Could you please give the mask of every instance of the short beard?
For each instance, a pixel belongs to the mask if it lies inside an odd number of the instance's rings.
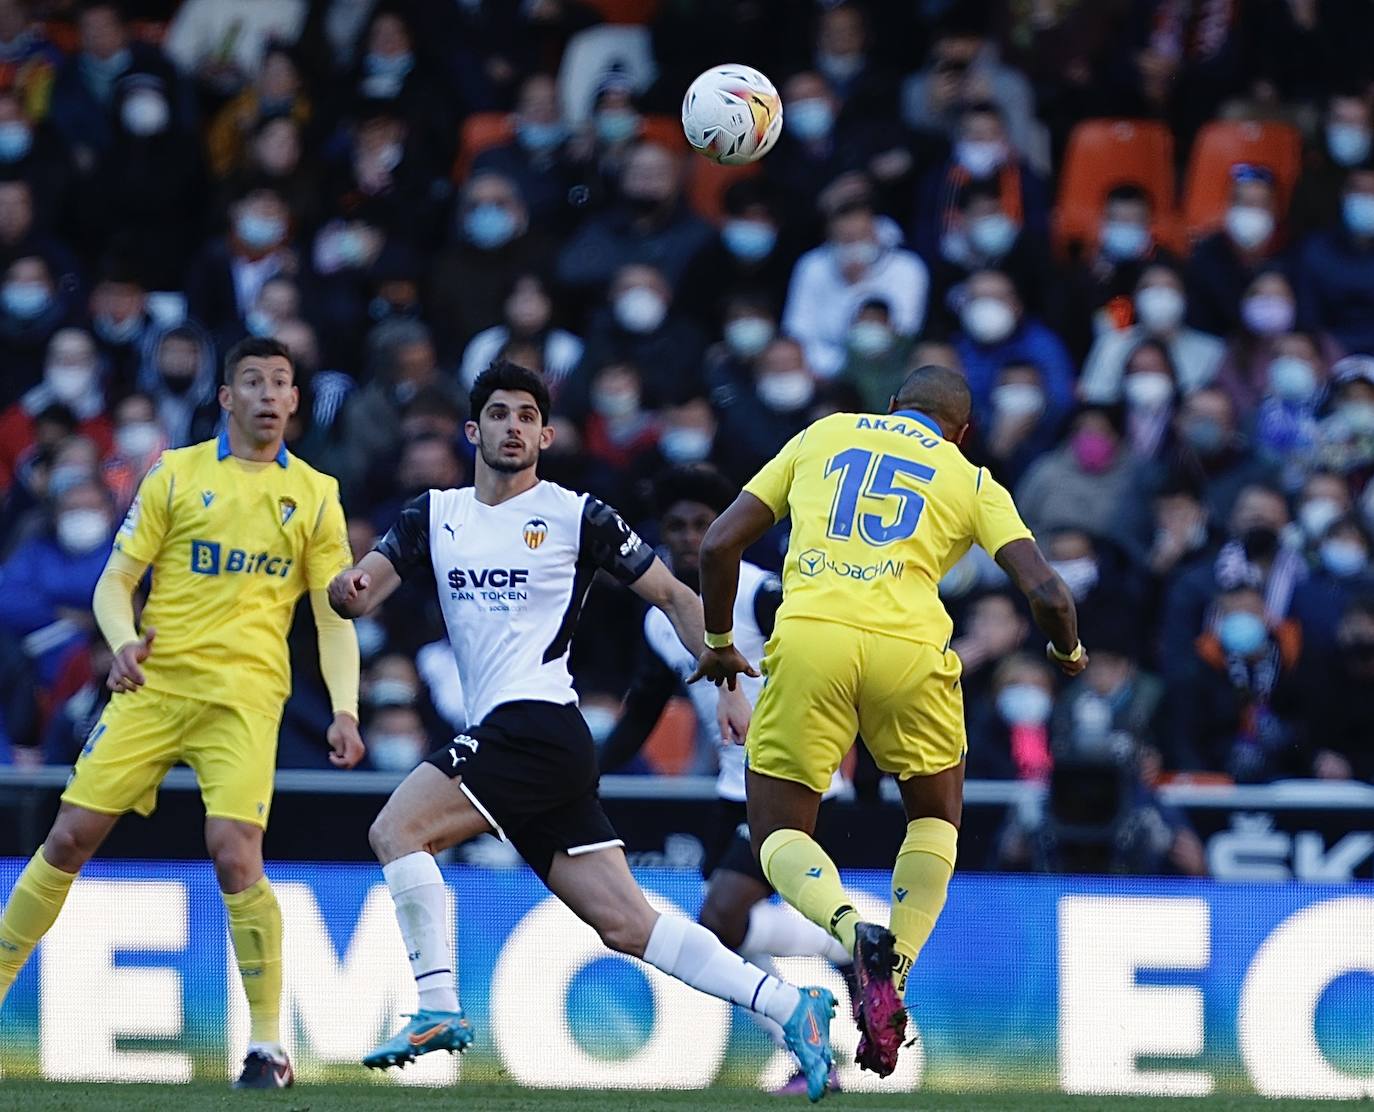
[[[515,474],[534,467],[538,461],[538,451],[534,452],[531,458],[526,461],[512,461],[501,458],[499,452],[494,456],[488,453],[484,447],[481,454],[484,463],[489,469],[499,473]]]

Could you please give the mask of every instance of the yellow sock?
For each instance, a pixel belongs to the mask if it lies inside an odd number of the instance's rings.
[[[952,824],[938,818],[922,818],[909,823],[906,836],[899,850],[892,876],[892,902],[890,928],[896,939],[895,949],[900,958],[895,978],[899,994],[904,993],[908,973],[931,933],[946,900],[947,887],[955,867],[958,831]]]
[[[280,1044],[279,1020],[282,985],[282,923],[279,905],[265,876],[239,893],[222,893],[228,913],[231,935],[248,1002],[251,1020],[250,1040],[255,1043]]]
[[[14,886],[0,922],[0,1002],[4,998],[37,943],[53,924],[64,904],[76,874],[67,873],[46,862],[40,846]]]
[[[761,846],[760,861],[763,872],[779,895],[809,919],[829,931],[851,954],[854,947],[856,925],[861,919],[843,889],[836,867],[821,847],[808,835],[796,829],[781,829],[771,834]]]

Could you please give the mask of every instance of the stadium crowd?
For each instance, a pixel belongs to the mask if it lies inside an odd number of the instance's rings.
[[[1256,782],[1291,777],[1374,780],[1374,50],[1374,8],[1332,0],[1004,0],[861,5],[787,0],[428,2],[196,0],[128,4],[0,1],[0,762],[69,764],[104,704],[109,653],[94,628],[89,601],[115,529],[159,451],[216,435],[218,360],[243,335],[278,336],[294,351],[303,401],[288,438],[291,450],[340,479],[354,552],[363,554],[416,492],[470,481],[472,449],[462,434],[468,385],[497,354],[542,371],[554,392],[557,436],[542,475],[601,496],[656,540],[655,479],[670,467],[712,465],[740,485],[812,418],[839,409],[881,409],[908,368],[930,361],[962,369],[976,404],[966,451],[1005,482],[1078,602],[1093,663],[1082,680],[1059,685],[995,564],[975,551],[942,584],[965,669],[970,777],[1046,780],[1057,761],[1125,753],[1147,786],[1178,772]],[[365,735],[374,767],[404,770],[465,722],[432,591],[402,589],[377,620],[360,620]],[[785,99],[785,134],[754,172],[724,173],[686,152],[675,117],[682,91],[699,69],[744,60],[772,76]],[[596,586],[575,644],[575,673],[593,733],[608,734],[641,648],[642,613],[623,590]],[[326,767],[326,703],[306,606],[292,635],[295,683],[280,741],[281,765]],[[716,754],[687,731],[664,731],[633,769],[708,772]],[[749,556],[776,570],[786,537],[773,534]],[[1161,142],[1164,158],[1110,160],[1122,151]]]

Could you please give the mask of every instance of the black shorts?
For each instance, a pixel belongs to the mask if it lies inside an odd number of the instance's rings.
[[[702,866],[702,874],[707,879],[718,870],[725,870],[742,874],[770,887],[752,850],[746,818],[746,805],[742,802],[719,799],[716,805]]]
[[[546,878],[555,853],[566,850],[571,856],[624,845],[603,810],[598,795],[599,774],[594,741],[577,706],[538,701],[517,701],[498,706],[478,725],[467,729],[450,744],[427,757],[426,761],[460,782],[463,791],[504,840],[509,841],[541,878]]]

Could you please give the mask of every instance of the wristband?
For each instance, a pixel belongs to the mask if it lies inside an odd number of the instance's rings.
[[[733,646],[733,630],[728,630],[723,633],[717,634],[707,631],[704,635],[704,642],[709,649],[717,650],[727,648]]]
[[[1084,653],[1084,648],[1080,639],[1072,651],[1067,654],[1061,653],[1052,642],[1047,642],[1047,650],[1050,656],[1058,661],[1068,663],[1075,663],[1081,659]]]

